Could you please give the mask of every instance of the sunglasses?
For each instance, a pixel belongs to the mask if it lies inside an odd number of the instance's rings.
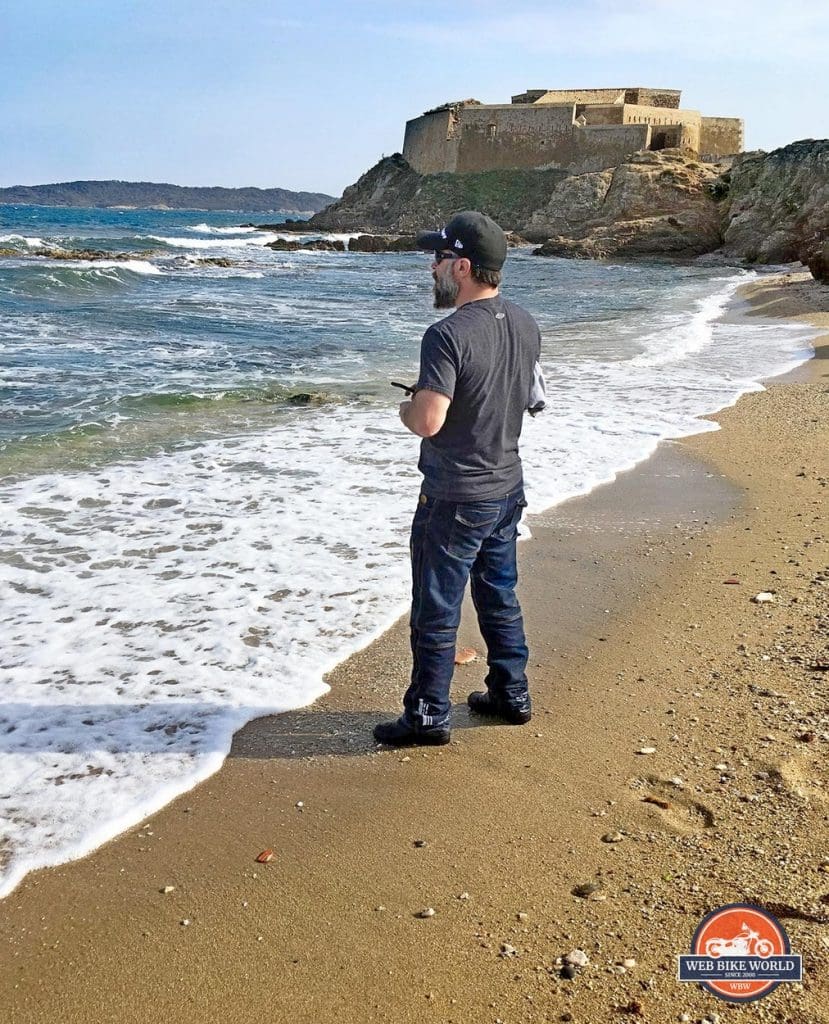
[[[461,258],[459,254],[453,252],[439,251],[434,252],[434,262],[438,264],[445,260],[452,260]]]

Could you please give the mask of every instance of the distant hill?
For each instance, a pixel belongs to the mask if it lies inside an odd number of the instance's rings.
[[[191,187],[162,183],[111,181],[77,181],[64,183],[0,188],[0,204],[110,208],[114,207],[216,210],[235,210],[253,212],[316,213],[333,202],[335,197],[319,193],[257,188]]]

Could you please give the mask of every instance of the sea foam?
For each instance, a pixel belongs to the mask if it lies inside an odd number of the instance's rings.
[[[186,230],[208,234],[233,235],[252,233],[258,230],[256,227],[248,226],[212,226],[205,223],[201,223],[196,225],[188,225]]]
[[[0,895],[10,892],[28,870],[78,857],[149,814],[220,767],[235,729],[254,716],[304,706],[325,692],[324,673],[384,630],[406,607],[408,587],[407,531],[418,488],[417,439],[402,430],[392,397],[387,405],[336,404],[280,417],[269,429],[188,445],[184,449],[71,473],[33,475],[1,490],[0,585],[5,595],[0,647],[4,653],[4,703],[0,708],[0,816],[6,822],[0,847]],[[718,313],[740,279],[688,285],[682,322],[656,317],[576,325],[569,350],[564,329],[545,330],[543,355],[549,383],[548,412],[526,422],[522,445],[530,512],[538,512],[609,479],[651,454],[660,440],[716,427],[698,419],[807,357],[814,330],[772,322],[721,323]],[[355,327],[358,304],[316,294],[280,316]],[[362,352],[338,371],[362,380],[370,371]],[[607,333],[627,333],[625,344],[607,358]],[[259,298],[266,319],[284,300],[264,293]],[[176,368],[174,345],[158,341],[153,347]],[[290,381],[291,363],[280,380]]]

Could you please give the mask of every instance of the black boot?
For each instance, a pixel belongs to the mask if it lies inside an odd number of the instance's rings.
[[[517,703],[510,703],[485,691],[477,691],[469,694],[467,701],[469,708],[475,713],[489,717],[497,717],[510,724],[521,725],[528,723],[532,716],[530,699],[528,695]]]
[[[435,745],[444,745],[450,743],[450,729],[446,727],[421,728],[410,725],[402,717],[394,721],[377,724],[373,731],[374,738],[379,742],[392,746]]]

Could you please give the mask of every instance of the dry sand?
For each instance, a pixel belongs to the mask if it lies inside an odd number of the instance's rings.
[[[409,666],[404,622],[333,672],[331,694],[311,709],[252,723],[239,734],[223,771],[151,819],[82,861],[32,875],[0,905],[0,1020],[23,1024],[96,1024],[138,1022],[488,1022],[674,1020],[769,1020],[808,1024],[829,1021],[829,785],[825,765],[829,739],[826,491],[829,443],[826,347],[806,367],[714,417],[724,429],[660,447],[656,457],[609,485],[532,520],[534,540],[520,547],[536,715],[525,728],[479,724],[458,707],[452,745],[440,749],[379,750],[369,741],[370,726],[397,709]],[[804,984],[783,984],[765,1000],[736,1008],[674,977],[701,916],[722,903],[753,901],[777,913],[804,962]],[[791,275],[751,286],[743,293],[760,315],[807,316],[829,330],[829,289]],[[458,669],[453,696],[459,705],[484,676],[480,662]],[[559,958],[577,947],[590,959],[573,980],[562,979]],[[481,647],[468,613],[460,641]],[[572,895],[575,885],[601,883],[589,899]],[[771,605],[750,602],[758,591],[775,592]],[[268,865],[253,860],[265,847],[276,854]]]

